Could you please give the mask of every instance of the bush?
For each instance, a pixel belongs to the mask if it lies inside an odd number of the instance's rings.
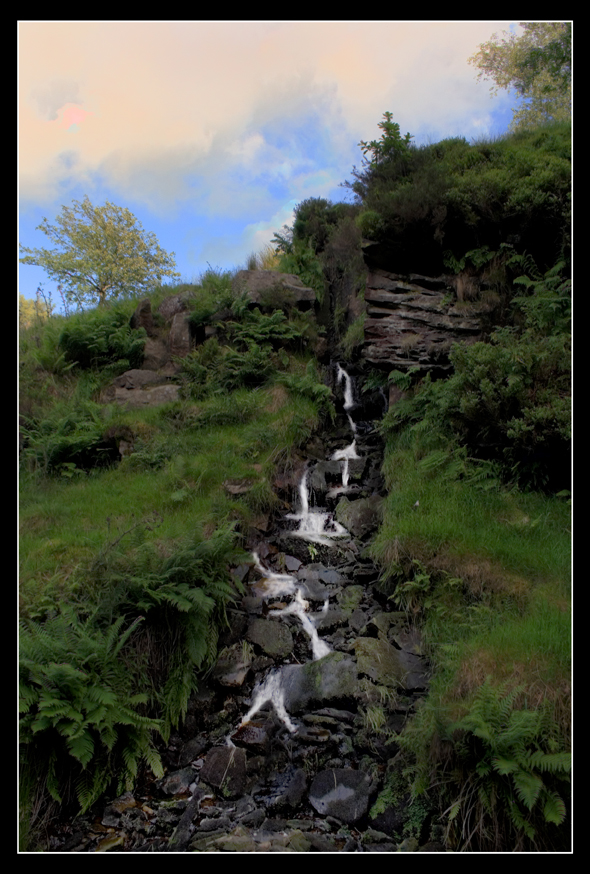
[[[125,307],[114,307],[110,309],[98,309],[73,315],[66,322],[59,338],[59,347],[63,350],[66,360],[82,368],[90,368],[103,367],[124,358],[129,368],[137,368],[141,366],[146,336],[145,329],[132,329],[129,324],[129,313]]]
[[[396,269],[401,272],[414,270],[417,262],[434,275],[443,270],[442,257],[445,249],[458,254],[487,245],[496,250],[504,243],[513,242],[518,252],[529,251],[545,270],[560,257],[569,258],[571,205],[571,126],[566,123],[553,123],[534,130],[519,132],[494,141],[469,144],[460,137],[417,148],[403,144],[403,154],[382,154],[362,171],[353,170],[354,182],[346,184],[357,194],[362,210],[357,222],[364,236],[379,243],[389,261],[395,258]]]

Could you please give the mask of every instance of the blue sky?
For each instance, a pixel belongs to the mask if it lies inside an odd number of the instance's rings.
[[[520,31],[517,22],[273,21],[20,22],[19,32],[19,241],[31,248],[49,246],[48,238],[36,228],[44,216],[53,222],[62,209],[87,195],[95,206],[110,201],[131,211],[167,252],[174,252],[182,280],[195,281],[209,267],[227,269],[243,267],[249,253],[260,251],[285,224],[291,224],[294,206],[308,197],[323,197],[336,202],[348,198],[341,185],[363,161],[358,142],[379,137],[378,124],[387,110],[418,144],[458,135],[468,139],[505,133],[516,104],[515,94],[490,95],[491,82],[477,81],[477,71],[467,60],[495,33]],[[55,286],[41,268],[18,265],[19,292],[32,299],[40,282],[56,297]]]

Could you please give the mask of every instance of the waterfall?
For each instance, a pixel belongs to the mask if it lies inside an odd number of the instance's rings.
[[[311,642],[313,660],[320,659],[331,651],[329,646],[319,638],[315,623],[329,610],[329,599],[325,600],[322,610],[315,618],[309,615],[309,604],[303,596],[303,589],[297,585],[296,577],[286,574],[278,574],[264,568],[257,553],[253,553],[255,569],[263,578],[251,587],[255,593],[267,598],[294,595],[293,601],[284,608],[274,611],[274,616],[297,615]],[[308,480],[308,470],[306,467],[299,484],[299,513],[287,514],[286,518],[299,521],[299,529],[292,534],[319,545],[334,546],[336,542],[350,536],[348,531],[334,519],[332,514],[319,508],[310,508]],[[271,672],[254,689],[251,706],[239,726],[246,724],[264,704],[270,701],[280,719],[291,733],[295,733],[297,728],[290,718],[285,705],[285,695],[282,683],[282,673],[280,668]],[[353,435],[353,442],[344,449],[335,451],[330,458],[342,462],[342,486],[330,490],[327,495],[335,496],[349,490],[349,460],[360,458],[356,449],[356,428],[348,410],[354,406],[351,377],[338,363],[337,382],[344,381],[344,405]]]
[[[354,403],[352,391],[352,382],[348,373],[343,369],[339,363],[337,365],[337,381],[338,385],[343,379],[345,384],[344,397],[344,409],[347,411],[353,407]]]

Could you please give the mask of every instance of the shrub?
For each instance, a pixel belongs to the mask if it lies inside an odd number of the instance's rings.
[[[110,309],[103,308],[74,315],[67,320],[59,338],[59,346],[63,350],[66,360],[82,368],[102,367],[124,358],[129,368],[139,368],[142,362],[146,335],[145,329],[132,329],[129,324],[129,313],[125,307],[114,307]]]
[[[335,410],[332,399],[332,393],[329,387],[322,383],[317,372],[314,361],[309,361],[306,367],[305,373],[279,374],[276,379],[278,383],[287,387],[290,392],[312,401],[317,407],[320,416],[328,417],[334,422],[335,416]]]

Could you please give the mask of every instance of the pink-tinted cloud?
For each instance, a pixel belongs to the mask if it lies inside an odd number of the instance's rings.
[[[58,120],[48,122],[48,124],[62,128],[69,129],[73,126],[78,126],[90,115],[94,114],[90,111],[85,110],[80,106],[73,103],[67,103],[58,110]]]

